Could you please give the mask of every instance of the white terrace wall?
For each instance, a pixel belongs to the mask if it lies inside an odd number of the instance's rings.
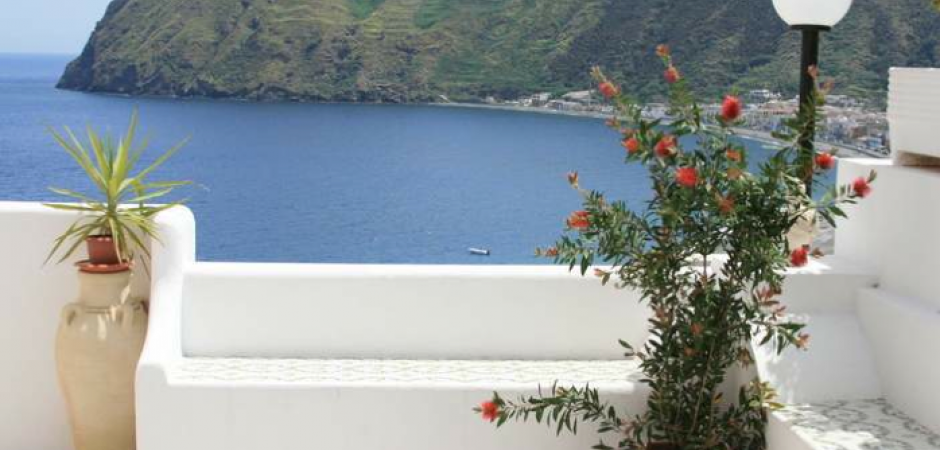
[[[840,164],[840,182],[847,182],[874,169],[880,174],[872,195],[858,206],[847,208],[852,219],[841,224],[836,237],[836,254],[842,259],[874,266],[881,279],[880,289],[870,291],[863,297],[862,326],[878,343],[873,349],[878,363],[882,387],[889,400],[924,423],[940,427],[934,407],[939,401],[934,381],[940,376],[940,365],[935,358],[925,358],[936,343],[940,318],[940,170],[894,166],[886,160],[843,160]],[[0,248],[5,250],[0,266],[0,342],[5,344],[0,363],[0,450],[66,450],[70,448],[67,420],[55,378],[54,337],[61,307],[75,298],[76,276],[70,264],[44,266],[43,261],[52,241],[76,216],[72,214],[53,211],[34,203],[0,202]],[[905,330],[910,336],[897,336],[898,321],[891,323],[887,314],[895,310],[918,318],[924,324]],[[183,241],[191,250],[193,237],[192,218],[188,215],[188,225],[172,238]],[[156,340],[173,344],[172,352],[181,351],[178,329],[173,336],[162,340],[148,336],[148,348]],[[905,373],[912,360],[929,360],[930,364]],[[798,277],[790,280],[798,294],[804,294]],[[139,276],[138,290],[147,288],[147,280]],[[920,306],[902,309],[890,307],[908,304]],[[806,288],[818,289],[818,283],[804,283]],[[905,297],[904,302],[890,300],[893,295]],[[157,273],[169,270],[158,262]],[[924,348],[915,348],[918,342],[928,342]],[[906,395],[924,391],[931,395]],[[192,260],[191,251],[181,257]]]
[[[640,303],[637,292],[602,285],[594,276],[583,277],[560,266],[497,266],[199,263],[187,270],[182,295],[182,353],[188,356],[214,357],[363,359],[482,360],[621,360],[624,350],[617,345],[618,338],[637,346],[642,345],[647,336],[648,307]]]
[[[858,301],[859,320],[868,337],[876,361],[883,394],[889,402],[936,432],[940,432],[940,392],[936,382],[940,377],[940,361],[937,357],[937,346],[940,342],[940,168],[897,166],[886,160],[847,160],[840,163],[839,182],[846,183],[875,169],[879,174],[871,196],[847,211],[851,219],[841,224],[836,237],[836,254],[856,260],[869,262],[877,267],[881,282],[879,288],[863,290]]]
[[[74,299],[77,289],[77,277],[71,263],[56,264],[42,265],[53,241],[77,216],[73,214],[51,210],[36,203],[0,202],[0,246],[4,256],[0,260],[0,340],[3,346],[0,357],[0,450],[64,450],[72,448],[64,406],[57,385],[54,355],[54,341],[61,307]],[[143,294],[148,282],[141,277],[137,277],[136,293]]]
[[[839,161],[839,184],[851,183],[857,177],[866,176],[874,169],[878,174],[872,194],[857,205],[846,208],[849,218],[840,222],[836,237],[835,254],[842,258],[872,265],[880,275],[882,289],[916,299],[940,310],[940,168],[912,167],[898,166],[886,159],[851,159]]]

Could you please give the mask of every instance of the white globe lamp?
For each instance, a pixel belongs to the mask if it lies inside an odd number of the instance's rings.
[[[852,0],[773,0],[773,4],[779,16],[792,27],[796,28],[811,27],[817,27],[823,29],[830,29],[843,19],[852,5]]]
[[[813,182],[815,123],[813,116],[816,110],[812,101],[816,81],[812,74],[814,68],[818,67],[820,32],[828,31],[844,18],[852,5],[853,0],[773,0],[773,4],[778,14],[791,28],[802,32],[802,40],[800,90],[800,107],[801,117],[813,118],[804,128],[799,141],[802,150],[800,160],[803,165],[804,180],[807,193],[811,194]]]

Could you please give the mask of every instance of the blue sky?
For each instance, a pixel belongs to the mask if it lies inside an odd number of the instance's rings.
[[[110,0],[2,0],[0,5],[0,53],[44,53],[77,54],[81,51],[96,23],[102,16]]]

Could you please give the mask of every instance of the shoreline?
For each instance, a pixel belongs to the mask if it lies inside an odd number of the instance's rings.
[[[431,106],[476,109],[498,110],[522,113],[528,113],[565,116],[605,120],[613,116],[602,112],[578,111],[567,111],[536,107],[502,105],[453,102],[426,103],[427,106]],[[883,159],[888,158],[889,156],[863,150],[839,144],[834,144],[820,141],[820,145],[832,148],[837,151],[837,156],[844,157],[876,158]],[[781,141],[773,137],[770,133],[746,128],[733,127],[732,129],[736,135],[770,145],[779,145]]]
[[[55,86],[54,89],[110,97],[133,99],[140,98],[151,100],[197,101],[222,101],[238,103],[282,103],[305,104],[333,104],[337,105],[354,104],[445,107],[455,108],[492,110],[583,118],[605,120],[611,118],[611,114],[587,111],[568,111],[545,108],[496,104],[476,103],[446,101],[432,102],[397,103],[375,102],[319,101],[290,100],[284,101],[269,101],[243,98],[196,96],[149,95],[77,90]],[[859,148],[819,141],[820,145],[834,149],[838,157],[852,157],[886,159],[890,156]],[[740,137],[760,142],[767,145],[779,145],[781,141],[773,137],[770,133],[746,128],[732,127],[733,132]]]

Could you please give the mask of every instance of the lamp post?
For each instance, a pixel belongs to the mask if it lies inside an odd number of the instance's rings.
[[[799,142],[802,151],[800,159],[803,163],[803,174],[807,192],[811,196],[813,176],[815,127],[815,105],[811,103],[815,80],[810,73],[811,68],[818,66],[819,45],[821,32],[829,30],[845,17],[854,0],[773,0],[773,4],[778,14],[792,29],[801,31],[802,38],[800,90],[799,105],[801,117],[811,119],[800,133]]]

